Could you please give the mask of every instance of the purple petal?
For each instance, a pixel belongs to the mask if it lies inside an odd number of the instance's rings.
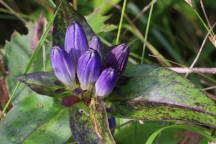
[[[117,81],[117,74],[115,70],[116,69],[110,68],[106,68],[108,69],[104,69],[96,82],[95,86],[96,96],[106,96],[110,94],[115,86]]]
[[[75,62],[75,64],[76,64],[78,60],[82,53],[84,53],[88,48],[88,42],[84,31],[81,25],[77,22],[74,22],[70,24],[67,28],[65,38],[65,51],[69,53],[70,52],[71,52],[74,58]]]
[[[77,74],[79,81],[81,85],[81,88],[85,90],[88,89],[91,84],[95,83],[95,82],[98,78],[100,74],[101,64],[101,62],[100,57],[96,50],[92,49],[90,49],[83,54],[81,56],[79,59],[77,67]]]
[[[95,50],[99,53],[100,56],[102,56],[102,47],[100,39],[96,36],[93,36],[91,40],[90,41],[89,47]]]
[[[54,46],[51,50],[50,57],[50,61],[52,69],[54,73],[59,80],[66,85],[70,87],[73,87],[75,83],[75,66],[73,60],[71,60],[68,53],[63,49],[58,46]]]
[[[120,44],[122,45],[115,46],[108,54],[104,63],[104,67],[106,68],[111,67],[117,70],[117,73],[120,74],[123,72],[126,66],[129,52],[128,46],[125,44]]]

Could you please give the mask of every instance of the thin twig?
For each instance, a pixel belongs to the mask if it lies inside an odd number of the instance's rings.
[[[21,21],[25,24],[26,27],[27,25],[27,21],[24,19],[17,13],[8,5],[7,6],[7,2],[6,4],[3,0],[0,0],[0,3],[5,7],[13,14]]]
[[[201,90],[205,91],[209,90],[216,89],[216,86],[212,86],[210,87],[204,88]]]
[[[206,13],[203,3],[203,2],[204,1],[200,0],[201,7],[204,14],[206,20],[209,28],[211,28],[211,25]],[[216,37],[213,30],[210,30],[212,34],[212,36],[209,36],[210,41],[211,41],[215,48],[216,48]]]
[[[196,57],[191,65],[189,69],[192,69],[199,58],[200,55],[203,48],[210,33],[210,31],[212,31],[216,24],[215,22],[214,24],[210,29],[210,30],[205,37],[200,48]],[[186,73],[185,76],[185,78],[190,74],[188,73]]]
[[[168,62],[181,67],[186,67],[186,68],[188,67],[184,65],[171,60],[167,59],[165,59],[167,62],[168,60]],[[154,55],[150,54],[148,56],[152,57],[157,59],[158,58]]]
[[[212,74],[216,74],[216,68],[190,68],[192,69],[188,68],[174,67],[166,67],[166,68],[176,72],[179,73],[199,73]]]
[[[200,72],[194,72],[197,74],[205,79],[206,79],[215,84],[216,84],[216,80],[203,74]],[[183,71],[181,69],[183,68],[185,68],[190,69],[188,67],[182,64],[180,64],[176,62],[166,59],[166,61],[167,61],[176,65],[180,67],[176,67],[179,68],[180,68],[180,70]],[[155,59],[155,56],[153,55],[148,55],[154,57]],[[178,74],[178,70],[177,68],[176,71]],[[170,67],[167,67],[168,70]],[[186,72],[181,72],[181,73],[185,73]],[[175,69],[173,70],[174,72],[175,70]],[[205,68],[208,69],[210,68]]]
[[[216,101],[216,96],[209,93],[205,91],[202,91],[206,96],[215,101]]]
[[[203,2],[204,1],[200,0],[200,4],[204,15],[207,22],[209,29],[211,26],[211,25],[206,13],[203,3]],[[212,33],[214,32],[211,30],[209,30],[213,32]]]
[[[120,128],[123,126],[128,124],[134,121],[135,120],[130,120],[122,124],[111,129],[112,130]]]

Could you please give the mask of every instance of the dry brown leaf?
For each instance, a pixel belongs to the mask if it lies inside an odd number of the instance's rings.
[[[0,110],[2,110],[6,104],[9,99],[9,94],[6,82],[4,77],[8,75],[9,74],[8,70],[5,70],[5,67],[3,63],[3,57],[4,56],[0,55],[0,76],[1,74],[0,81]],[[8,106],[9,109],[12,108],[12,104],[9,104],[9,108]]]
[[[0,109],[2,110],[6,104],[9,99],[9,94],[5,79],[4,78],[0,78]],[[10,103],[8,107],[8,111],[9,110],[12,108],[12,104]]]
[[[33,25],[31,29],[32,29],[31,45],[31,48],[32,52],[34,51],[44,31],[44,26],[47,26],[48,23],[46,19],[43,15],[43,13],[40,14],[40,15]],[[53,27],[52,27],[49,32],[48,34],[51,35],[52,33]]]
[[[174,137],[176,138],[180,136],[183,136],[183,139],[178,142],[178,144],[198,144],[200,140],[202,137],[201,135],[191,131],[187,130],[184,130],[186,131],[176,133],[176,135]]]

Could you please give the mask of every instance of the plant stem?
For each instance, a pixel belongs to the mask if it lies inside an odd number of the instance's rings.
[[[76,11],[78,6],[77,0],[73,0],[73,7]]]
[[[210,34],[211,37],[213,37],[213,35],[211,31],[210,32],[210,28],[208,28],[208,27],[203,20],[199,14],[196,9],[193,9],[195,13],[205,28]]]
[[[150,22],[152,14],[153,8],[154,3],[152,1],[152,3],[149,14],[147,23],[145,35],[144,40],[143,48],[142,55],[141,64],[143,64],[144,60],[145,49],[146,47],[147,37],[148,35]]]
[[[121,31],[122,24],[125,10],[127,0],[124,0],[121,14],[120,21],[119,25],[118,30],[116,41],[116,46],[119,42],[119,39]]]

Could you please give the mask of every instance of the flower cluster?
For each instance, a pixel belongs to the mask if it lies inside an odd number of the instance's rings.
[[[96,96],[105,96],[109,95],[115,86],[117,81],[117,77],[122,73],[126,65],[129,51],[127,45],[123,44],[115,46],[108,54],[104,62],[104,65],[102,66],[101,58],[102,56],[101,44],[100,39],[96,36],[92,37],[89,44],[84,31],[81,25],[77,22],[72,22],[67,28],[65,38],[64,49],[59,46],[55,46],[51,49],[50,58],[51,66],[56,77],[64,84],[70,89],[74,89],[79,87],[83,90],[88,90],[94,88]]]

